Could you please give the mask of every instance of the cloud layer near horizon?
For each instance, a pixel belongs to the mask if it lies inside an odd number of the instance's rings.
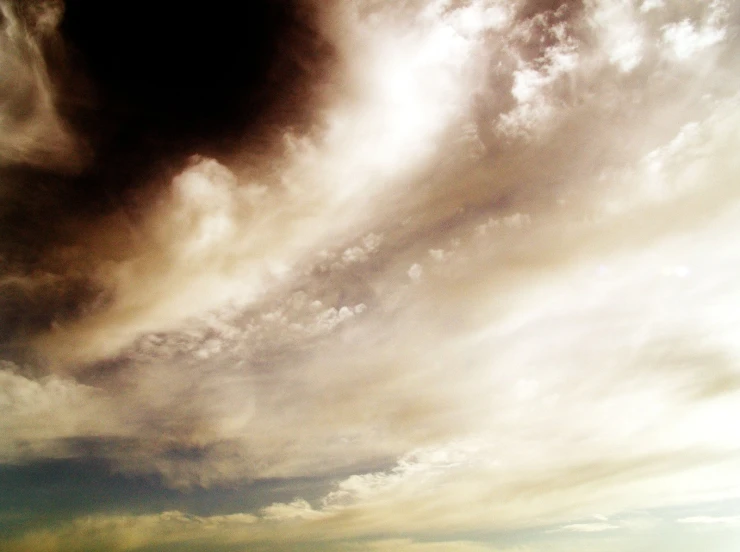
[[[738,13],[733,3],[684,1],[476,2],[357,3],[316,7],[316,26],[334,49],[335,73],[317,89],[310,126],[286,126],[267,154],[236,150],[221,158],[195,155],[171,179],[166,170],[136,191],[135,199],[100,216],[77,216],[63,245],[50,247],[34,262],[8,257],[0,283],[7,328],[1,333],[7,358],[0,366],[0,459],[7,464],[92,457],[131,477],[155,476],[173,489],[216,488],[245,481],[331,478],[318,498],[266,504],[257,510],[220,516],[97,514],[7,540],[11,550],[141,549],[199,542],[226,549],[297,549],[314,541],[327,550],[476,551],[615,550],[649,540],[657,551],[675,545],[669,534],[712,525],[718,549],[733,544],[725,529],[736,512],[704,514],[700,505],[737,499],[740,488],[737,417],[739,413],[738,274],[740,105],[736,60]],[[58,114],[37,35],[16,31],[52,13],[48,2],[37,19],[7,19],[2,56],[12,62],[27,42],[32,72],[10,72],[43,92],[29,123],[7,127],[0,142],[2,160],[68,171],[48,158],[51,144],[84,155]],[[538,531],[538,538],[496,545],[492,533]],[[692,512],[666,521],[653,512],[688,505]],[[10,326],[21,309],[38,309],[32,321]],[[58,21],[50,21],[42,40],[49,40]],[[478,532],[490,540],[459,537]]]

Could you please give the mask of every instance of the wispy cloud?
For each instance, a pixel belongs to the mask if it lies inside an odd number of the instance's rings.
[[[44,51],[53,51],[58,54],[63,47],[57,28],[63,16],[64,6],[62,1],[33,2],[21,3],[4,0],[0,5],[0,11],[4,23],[0,37],[0,74],[2,78],[0,90],[3,99],[0,108],[0,166],[19,163],[65,171],[78,170],[89,156],[81,141],[77,139],[59,114],[57,107],[57,92],[50,76]]]

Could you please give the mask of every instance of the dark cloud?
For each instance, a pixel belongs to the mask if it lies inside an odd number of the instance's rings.
[[[318,101],[334,60],[332,46],[322,35],[319,9],[299,1],[217,2],[183,10],[178,2],[118,2],[102,4],[94,1],[40,2],[5,2],[4,52],[8,89],[3,93],[5,122],[0,148],[7,161],[3,168],[0,255],[7,280],[2,285],[2,344],[16,350],[35,333],[48,330],[54,322],[72,319],[101,306],[108,284],[96,276],[102,263],[119,261],[138,246],[141,212],[195,152],[230,157],[247,155],[257,165],[279,144],[286,127],[303,128],[312,124],[312,104]]]

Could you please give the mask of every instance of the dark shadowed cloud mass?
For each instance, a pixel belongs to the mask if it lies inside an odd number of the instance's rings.
[[[740,253],[740,7],[732,0],[351,0],[214,1],[188,6],[179,1],[0,0],[0,548],[13,552],[114,551],[546,552],[733,552],[740,549]]]

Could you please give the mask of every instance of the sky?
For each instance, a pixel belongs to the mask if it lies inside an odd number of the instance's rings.
[[[213,0],[187,7],[177,0],[0,0],[0,548],[9,552],[260,552],[736,552],[740,547],[740,27],[740,4],[731,0]]]

